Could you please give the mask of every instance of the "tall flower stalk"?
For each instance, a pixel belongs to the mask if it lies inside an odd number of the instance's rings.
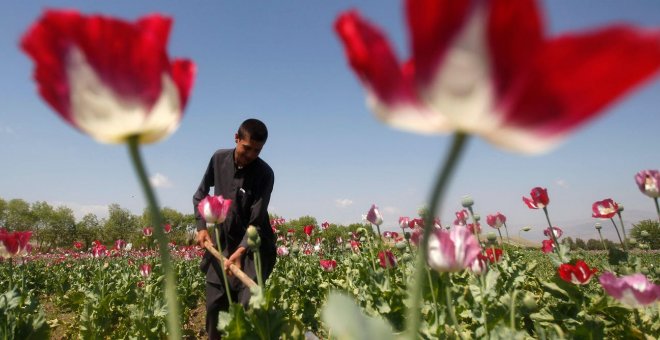
[[[423,284],[423,278],[428,260],[428,240],[433,229],[433,216],[435,216],[442,202],[442,199],[450,179],[459,161],[469,136],[461,132],[456,132],[453,137],[452,142],[445,160],[438,174],[434,185],[430,195],[428,207],[429,213],[425,218],[423,232],[423,236],[420,242],[420,251],[417,257],[413,279],[410,281],[411,285],[408,289],[411,293],[406,325],[407,335],[409,339],[417,339],[420,324],[420,317],[421,295]],[[450,284],[448,279],[445,284]],[[449,299],[447,303],[452,303]]]
[[[139,136],[134,135],[128,138],[127,143],[131,160],[148,204],[154,228],[155,237],[158,243],[159,253],[160,258],[165,277],[165,296],[168,307],[167,320],[169,335],[171,339],[181,339],[181,333],[179,305],[177,300],[176,285],[176,274],[172,266],[167,239],[164,230],[164,221],[153,189],[150,184],[139,150]]]

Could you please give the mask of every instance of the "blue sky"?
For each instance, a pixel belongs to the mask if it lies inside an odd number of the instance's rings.
[[[18,197],[29,202],[42,201],[70,206],[80,218],[86,211],[107,216],[107,206],[113,202],[140,214],[145,203],[124,146],[98,144],[65,124],[38,96],[31,78],[32,62],[18,49],[18,40],[30,24],[39,17],[44,8],[73,8],[85,13],[101,13],[133,20],[152,11],[167,14],[175,19],[169,47],[171,56],[192,58],[198,66],[198,78],[179,130],[164,142],[142,148],[149,173],[158,183],[160,205],[192,213],[191,199],[212,153],[219,148],[233,148],[233,135],[241,121],[252,116],[266,122],[271,134],[262,156],[275,170],[276,180],[270,211],[289,219],[312,214],[318,221],[344,224],[359,222],[372,203],[378,204],[385,219],[384,229],[394,229],[399,216],[414,216],[427,199],[432,181],[448,146],[450,136],[423,136],[395,130],[379,122],[366,107],[364,92],[347,64],[342,47],[331,26],[339,12],[353,7],[386,31],[402,57],[407,57],[406,34],[399,1],[296,1],[269,2],[231,1],[182,2],[130,1],[25,1],[0,3],[0,155],[0,197],[6,200]],[[498,211],[506,215],[512,233],[527,225],[535,227],[527,236],[539,240],[546,225],[542,212],[526,208],[520,198],[536,186],[548,187],[551,201],[549,209],[553,223],[565,229],[570,237],[597,238],[591,216],[591,203],[609,197],[625,205],[624,219],[629,223],[655,216],[653,201],[639,192],[632,176],[641,169],[659,169],[658,135],[660,82],[657,78],[609,108],[601,118],[583,128],[548,154],[529,157],[502,151],[475,137],[469,144],[446,195],[441,216],[443,223],[450,223],[463,195],[473,196],[476,211],[484,217]],[[541,2],[550,34],[624,21],[647,27],[659,26],[660,2],[654,0],[626,1],[556,1]],[[608,220],[604,229],[611,238],[614,234]]]

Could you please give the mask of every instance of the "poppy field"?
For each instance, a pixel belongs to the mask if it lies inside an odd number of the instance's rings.
[[[468,208],[457,212],[453,226],[449,230],[434,226],[421,294],[420,325],[418,336],[425,338],[627,338],[650,339],[660,332],[659,286],[654,284],[660,277],[660,253],[648,250],[613,248],[608,251],[572,251],[560,240],[559,246],[544,249],[520,247],[493,233],[480,233],[479,228],[470,230]],[[401,232],[386,231],[379,238],[377,224],[367,223],[349,228],[327,224],[291,227],[281,218],[273,219],[272,224],[278,236],[278,263],[264,287],[254,291],[248,311],[235,304],[222,316],[219,326],[230,339],[303,338],[312,334],[321,338],[371,338],[375,333],[393,339],[404,334],[410,287],[423,219],[402,217]],[[163,298],[163,273],[156,251],[127,249],[125,242],[120,241],[109,247],[95,242],[90,249],[61,249],[43,254],[29,251],[29,232],[6,232],[1,233],[5,258],[0,265],[2,290],[0,330],[8,338],[126,338],[161,338],[167,334],[166,320],[167,306]],[[170,250],[177,279],[177,299],[181,306],[182,335],[187,338],[203,337],[204,277],[198,267],[202,252],[197,246],[172,246]],[[492,229],[506,219],[502,214],[488,215]],[[374,205],[367,216],[370,221],[380,223],[378,209]],[[561,229],[555,228],[555,238],[562,239]]]

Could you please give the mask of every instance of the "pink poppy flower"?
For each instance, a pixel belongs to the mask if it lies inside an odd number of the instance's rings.
[[[479,253],[472,262],[469,267],[470,271],[478,275],[480,275],[486,272],[488,268],[488,257],[480,253]]]
[[[77,241],[76,240],[73,244],[74,248],[78,249],[79,251],[83,246],[83,244],[81,242]]]
[[[324,230],[328,228],[329,228],[330,224],[326,221],[327,222],[323,222],[321,225],[321,228]]]
[[[388,231],[386,231],[382,233],[385,238],[395,239],[399,236],[397,232]]]
[[[405,5],[411,50],[410,60],[403,62],[398,59],[385,36],[377,27],[361,17],[356,10],[344,12],[336,20],[335,29],[343,42],[350,65],[368,92],[368,104],[378,117],[394,127],[420,133],[442,133],[458,131],[479,135],[501,148],[524,153],[536,153],[549,149],[576,128],[599,115],[606,107],[638,84],[650,78],[660,67],[660,48],[657,43],[660,33],[656,31],[642,31],[630,26],[618,25],[581,33],[568,33],[558,37],[547,37],[542,22],[542,14],[534,1],[499,1],[407,0]],[[629,65],[625,69],[616,65]]]
[[[199,213],[203,217],[207,224],[220,224],[224,222],[231,206],[232,200],[228,199],[224,199],[221,195],[215,196],[208,195],[201,201],[199,203],[197,207]]]
[[[312,233],[314,229],[314,226],[310,225],[308,225],[303,227],[303,230],[306,235],[311,236]]]
[[[453,272],[462,270],[470,266],[481,250],[479,243],[475,236],[465,228],[458,228],[454,227],[449,231],[442,229],[434,229],[428,241],[428,263],[430,267],[439,272]]]
[[[476,222],[478,223],[475,224],[471,223],[466,225],[467,231],[468,229],[471,233],[475,233],[477,234],[481,233],[481,228],[480,223]],[[476,227],[475,226],[476,224]],[[475,230],[476,229],[476,232]]]
[[[618,209],[618,204],[609,198],[604,200],[593,203],[592,208],[592,217],[609,219],[613,217],[617,213]]]
[[[126,247],[127,243],[126,241],[119,239],[117,240],[116,240],[114,245],[114,249],[118,250],[122,250]]]
[[[660,198],[660,171],[656,170],[644,170],[639,172],[635,176],[635,180],[641,192],[648,196],[652,198]]]
[[[355,252],[359,252],[360,250],[360,242],[355,240],[351,240],[350,243],[351,249]]]
[[[554,237],[558,239],[559,238],[563,235],[563,230],[558,227],[554,226],[556,227],[552,227],[552,231],[551,231],[551,228],[546,228],[544,231],[544,235],[548,237],[552,237],[551,232],[552,232],[554,233]]]
[[[321,259],[320,262],[320,264],[323,270],[327,272],[331,272],[334,271],[337,266],[337,264],[335,260],[327,260]]]
[[[567,264],[561,264],[558,269],[558,273],[561,278],[565,281],[571,283],[579,285],[584,285],[589,283],[594,274],[598,271],[597,268],[591,268],[582,260],[576,260],[575,265]]]
[[[403,229],[404,229],[408,226],[410,222],[410,218],[408,217],[400,217],[399,220],[399,226]]]
[[[660,286],[652,283],[644,275],[639,273],[618,278],[610,272],[606,272],[599,277],[601,285],[607,294],[627,305],[634,307],[639,307],[651,304],[660,299]]]
[[[143,277],[147,277],[151,274],[152,270],[151,264],[145,263],[140,266],[140,272]]]
[[[372,205],[366,217],[367,221],[368,221],[373,224],[379,226],[383,223],[383,220],[378,208],[375,204],[372,204]]]
[[[144,228],[143,229],[143,235],[147,237],[148,237],[152,236],[153,232],[153,229],[150,227],[146,227]]]
[[[32,233],[31,231],[21,231],[7,232],[4,228],[0,228],[0,257],[6,259],[16,257],[20,257],[26,255],[30,251],[31,247],[29,243]]]
[[[498,212],[497,214],[492,215],[488,215],[486,220],[488,225],[493,228],[498,229],[503,226],[506,221],[506,217],[502,214]]]
[[[542,249],[543,253],[550,253],[554,251],[555,245],[554,241],[551,239],[547,239],[542,241]]]
[[[72,10],[49,10],[26,32],[21,41],[21,48],[33,59],[35,66],[34,75],[40,95],[66,122],[102,143],[123,143],[131,136],[138,135],[140,143],[152,143],[167,137],[178,127],[190,94],[195,72],[195,65],[189,60],[170,60],[166,50],[172,19],[156,14],[146,16],[133,23],[110,17],[99,15],[86,16]]]
[[[284,246],[280,246],[279,248],[278,246],[276,251],[278,256],[287,256],[289,254],[289,250],[288,248]]]
[[[172,228],[170,224],[165,224],[164,227],[164,231],[167,235],[168,234],[172,231]]]
[[[397,266],[397,262],[396,258],[392,252],[388,250],[384,250],[386,251],[380,251],[378,254],[379,262],[381,267],[384,268],[393,268]]]
[[[455,225],[460,224],[464,225],[466,224],[469,217],[469,214],[467,210],[463,209],[459,211],[458,211],[455,213],[456,217],[456,219],[454,223]]]
[[[92,247],[92,256],[95,258],[103,257],[106,256],[106,251],[107,249],[105,245],[96,245]]]
[[[547,189],[539,187],[536,187],[531,190],[531,198],[523,197],[523,201],[529,208],[533,209],[537,209],[546,207],[549,203],[549,199]]]
[[[424,226],[424,220],[420,218],[416,218],[409,221],[409,228],[412,229],[419,228],[423,228]]]
[[[410,239],[412,243],[418,246],[423,238],[424,229],[421,227],[417,227],[412,230]]]

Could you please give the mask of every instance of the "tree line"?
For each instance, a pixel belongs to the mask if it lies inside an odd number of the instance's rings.
[[[44,201],[29,203],[22,199],[15,199],[5,200],[0,197],[0,227],[4,227],[9,231],[33,231],[32,242],[41,250],[46,250],[58,247],[71,247],[74,242],[82,242],[85,249],[89,248],[92,242],[96,240],[108,245],[119,239],[141,246],[152,242],[143,235],[143,228],[152,226],[150,214],[146,207],[141,215],[136,215],[115,203],[108,205],[108,218],[100,218],[92,213],[85,214],[80,220],[76,220],[72,209],[66,206],[54,207]],[[161,209],[166,224],[170,224],[172,231],[168,236],[171,242],[178,244],[189,244],[194,233],[195,221],[193,214],[183,214],[171,208],[165,207]]]

